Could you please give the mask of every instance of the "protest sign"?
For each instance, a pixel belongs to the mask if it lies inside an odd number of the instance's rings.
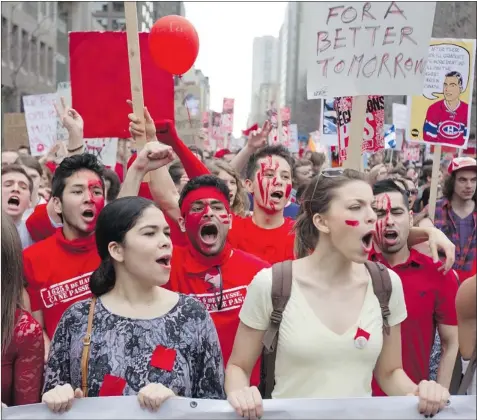
[[[421,91],[428,50],[428,45],[431,35],[435,10],[435,2],[388,2],[312,2],[306,4],[307,11],[304,15],[305,32],[307,36],[306,53],[308,58],[307,75],[307,99],[344,96],[371,95],[391,95],[414,94]]]
[[[280,136],[280,141],[285,147],[289,148],[290,146],[290,135],[289,131],[290,119],[290,108],[286,107],[282,107],[280,110],[281,131]]]
[[[183,398],[173,398],[164,402],[156,413],[146,409],[141,409],[135,396],[130,397],[105,397],[76,399],[73,403],[71,410],[65,413],[52,415],[45,404],[36,404],[2,409],[2,418],[6,420],[24,420],[28,419],[43,420],[54,418],[67,420],[72,419],[155,419],[236,419],[241,418],[233,410],[229,403],[223,400],[207,400]],[[281,419],[422,419],[423,415],[418,412],[418,397],[391,397],[373,398],[316,399],[275,399],[263,401],[264,414],[262,420]],[[450,404],[439,413],[434,416],[435,420],[444,419],[451,420],[476,418],[476,403],[475,396],[451,396]]]
[[[192,145],[197,143],[200,137],[202,126],[201,101],[200,96],[200,86],[193,84],[182,84],[174,88],[175,123],[177,132],[180,138],[188,145]]]
[[[405,161],[409,161],[416,162],[420,160],[420,149],[421,149],[420,145],[413,143],[409,144],[408,142],[404,142],[403,147],[403,160]]]
[[[376,152],[384,148],[384,96],[368,96],[366,104],[366,110],[364,128],[362,139],[361,152]],[[349,142],[352,118],[352,97],[338,97],[335,101],[335,108],[337,117],[338,133],[338,145],[340,153],[340,160],[343,161],[347,159],[347,150]]]
[[[297,124],[290,124],[289,129],[290,138],[290,142],[288,147],[290,152],[293,153],[298,153],[299,151],[298,133],[298,129]]]
[[[226,134],[230,134],[233,132],[234,110],[234,99],[228,98],[224,98],[223,103],[223,108],[221,120],[221,127],[222,133]]]
[[[56,99],[56,94],[45,94],[24,96],[23,101],[25,116],[30,147],[32,156],[40,156],[46,153],[57,141],[57,115],[54,106]]]
[[[322,135],[321,140],[323,145],[330,146],[338,146],[338,135],[337,120],[336,111],[334,107],[334,98],[329,99],[322,99],[322,115],[321,120],[322,130]]]
[[[3,143],[5,150],[17,150],[20,146],[24,146],[29,147],[29,141],[26,122],[24,113],[5,113],[3,123],[3,136],[4,140]]]
[[[451,146],[465,149],[470,132],[471,106],[475,64],[476,41],[463,39],[431,39],[422,94],[408,97],[409,120],[408,133],[411,141],[424,141],[428,143]]]
[[[221,131],[221,113],[212,111],[211,120],[211,132],[210,134],[213,145],[212,150],[219,150],[224,148],[224,137]]]
[[[395,126],[396,130],[404,130],[408,129],[408,123],[407,125],[408,116],[407,105],[404,104],[394,103],[392,105],[392,113],[393,123]]]
[[[129,66],[127,37],[125,32],[74,32],[69,34],[70,68],[73,107],[82,115],[85,125],[84,138],[106,138],[110,137],[129,138],[129,121],[127,117],[132,110],[125,100],[131,99],[131,87]],[[174,120],[174,85],[172,75],[160,69],[154,64],[150,55],[148,43],[148,33],[139,33],[139,38],[142,80],[144,96],[144,103],[147,107],[154,121],[165,119]]]
[[[278,112],[276,107],[274,103],[270,103],[270,107],[267,111],[267,118],[270,122],[271,126],[271,130],[270,132],[268,141],[270,145],[278,144],[280,140],[279,138],[278,123]]]
[[[117,153],[119,138],[104,138],[102,139],[85,139],[85,151],[96,156],[105,166],[112,168],[116,165]]]

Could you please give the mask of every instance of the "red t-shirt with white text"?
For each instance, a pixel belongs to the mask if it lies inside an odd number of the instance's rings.
[[[98,268],[100,261],[97,251],[94,234],[87,238],[70,241],[66,240],[61,229],[57,229],[54,235],[29,247],[23,252],[25,275],[28,285],[27,289],[31,302],[32,312],[42,310],[45,329],[50,339],[54,336],[57,325],[63,314],[73,303],[90,297],[89,279],[92,272]]]
[[[194,296],[206,307],[212,318],[216,327],[221,347],[225,365],[227,365],[233,346],[236,333],[239,323],[239,313],[246,295],[246,289],[256,274],[263,269],[270,267],[270,265],[256,257],[239,250],[232,250],[231,256],[220,267],[220,271],[215,267],[206,269],[196,262],[186,247],[174,247],[172,261],[172,269],[169,282],[165,287],[173,291]],[[260,363],[257,363],[251,377],[251,385],[258,385],[260,381]],[[222,278],[222,300],[220,294],[220,274]],[[217,310],[221,299],[223,309]]]
[[[272,229],[265,229],[260,227],[255,224],[251,217],[242,218],[235,215],[233,220],[232,229],[229,231],[228,240],[232,247],[236,248],[256,256],[261,259],[271,264],[294,259],[294,245],[295,235],[293,231],[294,220],[286,218],[282,226]]]

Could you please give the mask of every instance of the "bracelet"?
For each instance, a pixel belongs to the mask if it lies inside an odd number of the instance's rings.
[[[70,153],[73,153],[78,151],[83,148],[84,148],[84,145],[82,145],[74,149],[68,149],[67,147],[67,151]]]

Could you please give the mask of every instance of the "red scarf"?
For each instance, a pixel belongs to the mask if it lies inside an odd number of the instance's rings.
[[[214,256],[206,256],[201,253],[194,248],[189,242],[187,246],[188,253],[186,254],[185,267],[186,271],[192,273],[203,273],[208,272],[211,268],[216,267],[221,267],[229,260],[232,255],[233,251],[232,247],[226,240],[224,247],[220,253]]]
[[[73,254],[82,253],[86,253],[96,249],[96,242],[94,234],[90,235],[87,237],[75,239],[71,241],[65,238],[62,229],[57,229],[56,234],[56,239],[59,246],[63,248],[68,252]]]

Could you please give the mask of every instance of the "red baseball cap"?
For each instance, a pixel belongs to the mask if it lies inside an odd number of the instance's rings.
[[[228,149],[220,149],[215,153],[214,157],[220,159],[224,157],[225,155],[230,154],[231,154],[231,151]]]
[[[477,161],[474,159],[470,157],[457,157],[459,158],[454,158],[450,163],[448,169],[448,173],[451,174],[458,170],[467,169],[477,170]]]

